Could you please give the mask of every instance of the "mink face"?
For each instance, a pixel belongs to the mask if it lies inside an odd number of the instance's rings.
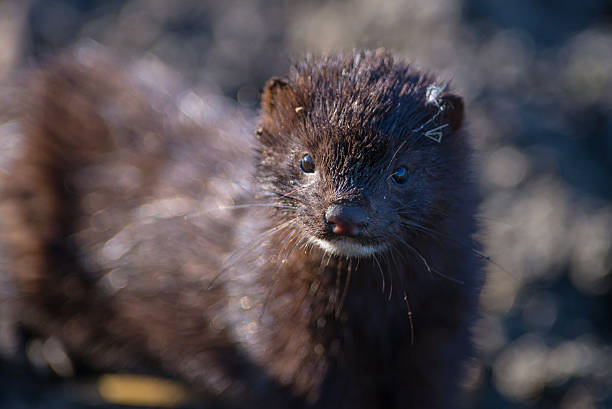
[[[461,98],[444,92],[445,86],[436,84],[433,79],[414,70],[408,64],[394,62],[392,57],[362,53],[314,62],[309,60],[295,67],[288,81],[273,79],[267,85],[262,100],[263,114],[259,131],[260,151],[259,180],[264,188],[264,198],[278,208],[278,223],[287,222],[299,227],[299,243],[310,243],[332,254],[350,257],[360,257],[397,250],[409,244],[411,233],[431,229],[437,230],[461,203],[461,194],[466,178],[466,147],[459,130],[463,114]]]

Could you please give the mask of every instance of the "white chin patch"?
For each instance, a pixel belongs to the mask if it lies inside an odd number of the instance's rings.
[[[348,241],[333,241],[333,242],[313,237],[310,237],[309,240],[317,245],[326,252],[337,256],[354,257],[366,257],[371,256],[374,254],[382,252],[386,247],[383,245],[364,245]]]

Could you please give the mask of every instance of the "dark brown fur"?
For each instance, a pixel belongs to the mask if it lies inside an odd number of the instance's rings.
[[[254,161],[249,151],[250,139],[236,125],[236,112],[215,112],[216,117],[185,118],[164,92],[148,89],[101,57],[65,58],[34,74],[24,94],[27,100],[19,116],[23,129],[24,149],[1,182],[2,241],[10,255],[10,271],[20,291],[19,321],[60,338],[69,350],[99,367],[166,373],[218,394],[247,398],[249,407],[392,408],[449,408],[459,406],[462,370],[471,353],[469,329],[475,313],[481,277],[480,265],[471,240],[477,203],[470,175],[470,149],[464,130],[462,100],[404,62],[382,53],[359,52],[321,59],[308,59],[294,68],[288,80],[273,79],[265,86]],[[337,202],[361,206],[369,216],[365,232],[350,242],[385,248],[368,257],[327,255],[314,240],[336,240],[324,221],[325,209]],[[394,186],[389,177],[398,166],[406,166],[412,175],[406,186]],[[316,162],[316,173],[305,174],[298,163],[307,152]]]

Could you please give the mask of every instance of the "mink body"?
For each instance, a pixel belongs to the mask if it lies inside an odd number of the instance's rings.
[[[178,98],[124,70],[109,76],[114,63],[95,54],[65,57],[34,74],[22,94],[25,102],[14,116],[20,127],[21,148],[1,182],[2,243],[17,290],[16,321],[61,340],[69,352],[100,368],[161,373],[180,378],[199,388],[256,407],[377,408],[450,408],[460,406],[460,381],[471,352],[470,327],[475,315],[482,270],[473,243],[477,198],[470,174],[470,147],[463,129],[463,101],[432,78],[385,53],[356,52],[319,59],[307,59],[293,68],[287,80],[273,79],[265,85],[255,139],[246,131],[250,120],[231,110],[208,109],[207,100],[191,93]]]

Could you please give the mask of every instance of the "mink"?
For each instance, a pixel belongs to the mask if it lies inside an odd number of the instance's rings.
[[[386,52],[357,51],[324,57],[308,57],[293,66],[287,78],[272,78],[264,86],[258,120],[210,96],[180,92],[157,79],[143,79],[143,68],[132,69],[96,52],[79,51],[52,61],[27,77],[14,121],[19,125],[20,148],[6,174],[0,177],[0,241],[7,257],[6,268],[16,287],[16,322],[61,341],[69,353],[100,369],[165,374],[236,405],[267,408],[459,408],[465,369],[473,354],[470,329],[476,315],[482,276],[481,256],[473,239],[479,200],[472,173],[472,150],[464,122],[464,101],[444,83]]]

